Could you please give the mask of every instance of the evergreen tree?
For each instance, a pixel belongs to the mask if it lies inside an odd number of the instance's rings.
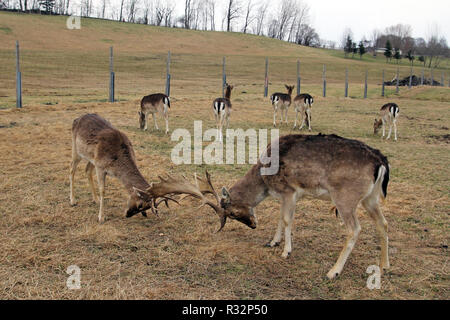
[[[423,63],[424,67],[425,65],[425,61],[426,63],[425,57],[422,55],[418,57],[418,60]]]
[[[397,64],[399,64],[399,62],[401,59],[402,58],[400,52],[399,48],[395,48],[394,51],[394,55],[393,57],[397,60]]]
[[[353,42],[352,45],[352,59],[354,56],[354,54],[357,54],[358,50],[357,46],[355,42]]]
[[[387,63],[392,57],[392,46],[389,40],[388,39],[385,46],[385,50],[384,54],[386,58]]]
[[[352,51],[352,46],[353,42],[349,34],[347,37],[346,43],[344,49],[345,54],[346,58],[349,52],[350,54]]]
[[[415,56],[413,54],[412,50],[410,49],[407,53],[406,57],[410,62],[413,67],[414,59],[415,61]]]
[[[363,41],[360,41],[358,49],[358,52],[360,56],[360,59],[362,59],[362,56],[367,52],[365,47]]]

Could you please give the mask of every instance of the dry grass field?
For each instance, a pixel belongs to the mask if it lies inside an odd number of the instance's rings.
[[[370,78],[369,99],[361,99],[363,71],[368,68],[378,75],[383,67],[393,74],[395,67],[381,62],[351,61],[333,56],[323,50],[300,47],[272,40],[237,34],[193,32],[82,19],[82,30],[65,30],[65,18],[31,16],[0,13],[0,237],[0,299],[435,299],[449,299],[450,155],[450,88],[402,88],[398,95],[388,90],[389,99],[379,97],[379,78]],[[173,165],[170,159],[171,148],[176,144],[160,130],[139,131],[137,118],[138,102],[144,94],[163,90],[166,52],[170,49],[173,54],[170,127],[192,129],[194,120],[203,120],[204,129],[214,127],[211,103],[220,89],[222,56],[227,54],[229,82],[235,84],[231,128],[271,128],[272,108],[268,99],[262,97],[265,55],[271,58],[271,92],[282,89],[284,82],[295,82],[295,60],[301,58],[304,88],[316,97],[312,117],[313,133],[333,133],[363,141],[387,155],[393,170],[383,210],[389,225],[391,269],[383,275],[380,291],[366,288],[367,266],[378,263],[380,250],[374,225],[362,209],[358,212],[363,230],[342,274],[333,282],[324,276],[335,262],[344,242],[345,233],[338,220],[328,212],[331,204],[317,199],[298,202],[293,229],[293,252],[288,260],[281,258],[282,247],[264,249],[264,245],[274,234],[279,213],[279,203],[271,198],[257,206],[258,227],[254,230],[231,220],[221,233],[214,233],[219,225],[217,218],[209,208],[196,209],[198,202],[189,200],[162,210],[158,216],[125,218],[126,193],[117,180],[107,177],[105,224],[97,223],[98,205],[92,202],[84,167],[80,165],[76,175],[75,190],[78,206],[69,205],[69,165],[71,158],[71,125],[74,118],[89,112],[98,113],[128,135],[134,146],[140,170],[149,181],[157,181],[158,173],[200,174],[208,167],[216,187],[230,186],[249,169],[250,165]],[[396,102],[400,106],[399,140],[387,142],[372,134],[372,123],[382,105],[388,101]],[[17,38],[21,42],[24,91],[24,109],[14,109],[14,43]],[[108,48],[112,44],[115,48],[118,103],[107,103]],[[81,290],[68,290],[66,268],[75,264],[81,268]],[[352,67],[350,98],[342,98],[342,73],[346,66]],[[323,62],[327,64],[330,97],[320,98],[320,81]],[[290,125],[281,127],[280,134],[295,133],[291,129],[294,112],[290,110]]]

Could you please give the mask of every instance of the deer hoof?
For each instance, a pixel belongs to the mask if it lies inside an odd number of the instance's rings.
[[[282,255],[283,258],[287,259],[289,256],[290,258],[291,252],[283,252]]]
[[[339,273],[332,270],[330,270],[327,274],[328,279],[331,280],[335,279],[338,275],[339,277]]]
[[[280,242],[276,242],[272,244],[272,242],[269,242],[265,244],[264,247],[268,247],[270,248],[279,246]]]

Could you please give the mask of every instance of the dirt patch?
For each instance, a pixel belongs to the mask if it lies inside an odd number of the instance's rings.
[[[450,143],[450,134],[445,134],[443,135],[429,135],[428,137],[438,141],[446,143]]]

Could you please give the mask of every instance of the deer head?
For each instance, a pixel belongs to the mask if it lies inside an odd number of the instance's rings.
[[[378,121],[375,117],[373,126],[374,130],[374,135],[377,134],[377,133],[379,129],[382,125],[382,121],[381,119],[379,120]]]
[[[234,87],[234,86],[227,83],[226,84],[226,88],[225,97],[228,99],[230,99],[231,95],[231,91]]]
[[[290,86],[289,85],[285,85],[285,86],[287,90],[289,95],[291,95],[293,90],[295,86],[294,85]]]
[[[139,111],[138,110],[139,120],[140,129],[144,129],[145,125],[145,114],[143,112]]]
[[[248,206],[232,201],[231,197],[227,189],[223,186],[220,203],[221,209],[224,210],[225,221],[228,216],[228,218],[237,220],[251,228],[254,229],[256,228],[256,218],[253,207]]]

